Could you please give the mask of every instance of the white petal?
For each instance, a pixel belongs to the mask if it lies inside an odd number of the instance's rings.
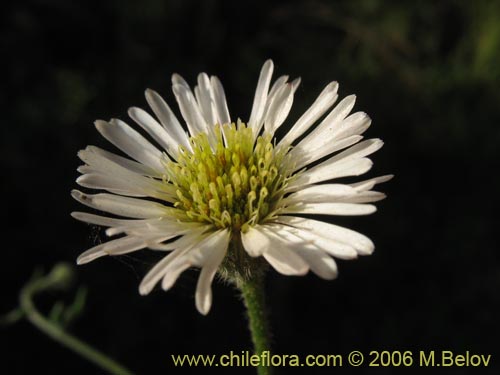
[[[355,231],[332,224],[321,221],[291,216],[279,216],[277,219],[278,222],[298,228],[305,229],[323,237],[332,239],[334,241],[339,241],[347,244],[355,248],[359,254],[364,255],[371,254],[374,249],[374,244],[369,238]]]
[[[252,237],[247,237],[244,243],[245,248],[249,254],[261,253],[276,271],[286,275],[303,275],[307,273],[309,268],[306,262],[289,247],[293,244],[276,235],[272,230],[266,229],[266,225],[255,225],[252,229],[258,232],[263,236],[254,238],[261,238],[261,242],[257,245],[263,246],[261,250],[257,250],[254,244],[250,244],[250,250],[245,246],[249,245],[249,241]],[[262,240],[264,237],[268,237],[264,240]]]
[[[118,234],[125,233],[130,236],[142,238],[148,242],[148,246],[155,248],[162,244],[150,240],[160,238],[164,241],[184,234],[188,232],[190,234],[196,232],[199,238],[201,233],[198,229],[196,223],[185,223],[179,222],[174,219],[170,221],[161,220],[163,227],[159,230],[155,230],[155,225],[160,221],[159,219],[139,220],[133,220],[117,219],[81,212],[73,212],[71,215],[76,219],[84,222],[97,225],[111,227],[106,230],[106,235],[111,236]]]
[[[301,78],[299,77],[295,79],[291,82],[292,87],[292,91],[294,95],[299,86],[301,82]]]
[[[282,96],[284,90],[288,84],[284,81],[284,77],[280,77],[273,85],[268,93],[266,102],[264,112],[262,119],[257,126],[255,126],[253,131],[254,135],[254,138],[258,138],[257,137],[265,123],[270,121],[267,120],[271,112],[276,110],[272,108],[276,106],[275,102],[278,96]],[[266,131],[269,127],[269,123],[266,129]]]
[[[156,141],[171,155],[175,157],[178,152],[178,144],[169,134],[153,117],[143,110],[136,107],[131,107],[128,112],[129,116],[147,132]]]
[[[255,257],[261,256],[264,250],[270,246],[270,241],[269,237],[265,235],[260,231],[253,228],[255,227],[250,227],[247,232],[242,232],[241,235],[242,243],[245,249],[250,256]]]
[[[92,195],[85,194],[77,190],[73,190],[72,195],[76,200],[83,204],[95,209],[111,213],[120,216],[135,218],[144,218],[161,217],[165,215],[168,208],[158,203],[145,200],[125,197],[103,193]]]
[[[322,163],[317,166],[305,171],[301,174],[287,186],[286,191],[290,192],[295,191],[305,186],[323,181],[331,180],[337,178],[351,176],[358,176],[370,170],[373,164],[371,160],[367,158],[362,158],[358,159],[351,159],[334,162],[328,161]]]
[[[294,93],[293,92],[293,88],[291,84],[286,84],[280,89],[278,91],[269,108],[265,121],[265,129],[268,133],[273,134],[279,126],[283,123],[287,116],[292,106]]]
[[[369,155],[375,152],[380,149],[383,145],[383,141],[379,139],[369,139],[352,146],[346,150],[336,155],[326,162],[334,163],[342,160],[342,161],[361,158]]]
[[[264,64],[261,70],[256,90],[251,113],[248,123],[249,126],[257,129],[261,126],[265,112],[266,104],[268,96],[269,87],[274,67],[272,60],[267,60]],[[256,133],[254,130],[254,134]]]
[[[197,103],[190,89],[182,85],[173,85],[173,91],[177,100],[182,115],[188,127],[191,136],[195,136],[200,133],[206,133],[208,130],[208,126],[206,122],[201,113]]]
[[[115,255],[124,254],[138,250],[143,248],[147,246],[147,242],[143,238],[131,237],[127,236],[101,244],[90,249],[81,254],[77,259],[77,264],[81,265],[89,262],[106,255]]]
[[[330,136],[337,138],[342,138],[347,137],[354,134],[362,134],[370,127],[371,123],[371,118],[364,112],[357,112],[350,115],[343,120],[339,128],[335,133],[331,133],[329,129],[325,129],[324,134],[330,133]]]
[[[352,189],[349,191],[342,191],[342,189],[337,189],[335,184],[325,184],[323,185],[315,185],[298,191],[282,200],[282,205],[290,205],[304,203],[367,203],[379,201],[386,198],[386,194],[376,191],[359,191],[348,185],[338,185]]]
[[[213,93],[218,115],[218,123],[222,125],[231,123],[231,121],[227,103],[225,93],[222,84],[216,76],[212,76],[211,81]]]
[[[323,251],[315,248],[305,247],[301,247],[296,250],[299,255],[305,260],[309,267],[315,274],[324,279],[328,280],[332,280],[337,277],[338,271],[336,263],[334,259]]]
[[[383,193],[375,191],[363,191],[351,196],[340,197],[342,198],[337,199],[338,202],[351,203],[367,203],[376,202],[382,200],[386,198],[386,195]]]
[[[339,215],[344,216],[367,215],[375,212],[377,208],[373,205],[365,204],[337,203],[307,203],[303,204],[297,204],[293,206],[287,207],[281,210],[282,213],[314,214],[323,215]]]
[[[105,138],[132,158],[144,164],[157,171],[161,171],[164,169],[161,162],[162,158],[162,153],[141,135],[121,120],[113,119],[110,123],[98,119],[95,123],[97,129],[103,136]]]
[[[184,78],[180,75],[178,73],[174,73],[171,78],[172,84],[175,85],[180,85],[190,90],[190,88],[188,84]]]
[[[309,142],[311,138],[315,138],[317,135],[322,133],[326,130],[334,134],[341,126],[343,121],[347,116],[350,112],[354,106],[356,99],[356,95],[350,95],[345,98],[336,105],[334,109],[330,112],[320,124],[316,127],[314,129],[302,142]]]
[[[120,179],[113,178],[113,176],[96,173],[87,173],[77,178],[76,182],[81,186],[93,189],[98,189],[107,191],[115,194],[136,197],[145,197],[150,195],[148,193],[137,186],[129,183],[128,185],[123,183]]]
[[[185,257],[181,257],[179,261],[175,260],[168,266],[162,281],[162,289],[166,291],[170,289],[175,283],[180,275],[186,270],[191,267],[188,261]]]
[[[227,234],[221,237],[219,241],[212,247],[205,250],[210,253],[205,261],[200,274],[198,280],[195,296],[196,307],[201,314],[205,315],[209,312],[212,302],[212,297],[211,284],[219,266],[223,259],[226,253],[229,239],[229,231],[227,230]]]
[[[153,267],[146,275],[142,280],[139,286],[139,294],[144,295],[149,294],[154,287],[165,275],[166,270],[168,265],[172,263],[178,256],[182,252],[182,248],[178,250],[173,252],[166,256]]]
[[[364,191],[372,189],[376,184],[382,183],[390,180],[395,176],[393,175],[383,175],[385,176],[381,176],[363,181],[351,184],[349,185],[359,191]]]
[[[170,238],[177,236],[183,235],[206,225],[198,222],[186,222],[178,220],[174,217],[167,216],[165,217],[148,219],[146,220],[132,221],[126,222],[123,226],[111,228],[106,231],[108,233],[114,233],[115,231],[130,232],[136,232],[140,235],[151,237],[160,236],[167,236]],[[196,240],[197,242],[203,239],[200,235]]]
[[[112,193],[121,195],[137,197],[154,197],[171,203],[175,202],[175,198],[172,195],[150,186],[148,184],[136,183],[135,184],[130,180],[126,180],[122,178],[118,178],[112,174],[88,173],[77,178],[76,182],[81,186],[93,189],[99,189],[106,190]]]
[[[199,223],[187,222],[181,222],[172,217],[163,217],[161,218],[156,218],[144,220],[133,220],[123,221],[122,225],[115,226],[106,230],[106,234],[109,236],[125,233],[129,235],[133,235],[139,237],[165,237],[165,241],[186,233],[196,228],[198,226],[203,224]]]
[[[162,285],[162,289],[166,291],[172,287],[182,272],[194,265],[190,256],[190,252],[194,249],[196,250],[201,246],[206,243],[206,240],[212,238],[214,234],[211,234],[199,234],[195,237],[191,237],[192,241],[190,243],[186,242],[184,247],[180,247],[171,254],[170,255],[173,260],[167,263],[161,272],[163,276]]]
[[[298,191],[285,198],[282,202],[283,205],[289,205],[302,202],[306,203],[334,201],[338,198],[357,194],[357,190],[348,185],[340,184],[325,184],[321,185],[316,185],[305,188]]]
[[[279,146],[286,147],[307,131],[311,125],[327,111],[337,99],[338,82],[330,82],[320,94],[313,104],[311,106],[296,122],[291,129],[279,143]]]
[[[282,76],[281,76],[275,81],[271,87],[270,91],[269,89],[268,98],[269,98],[273,97],[280,88],[287,83],[289,77],[288,75],[284,75]]]
[[[300,250],[303,248],[311,248],[323,251],[338,258],[345,259],[353,259],[357,257],[357,252],[353,247],[348,244],[343,243],[337,239],[333,239],[326,236],[307,229],[289,226],[277,223],[275,223],[266,225],[266,227],[271,227],[275,233],[282,237],[289,242],[291,248],[300,254]]]
[[[78,152],[78,157],[88,165],[77,168],[82,173],[101,173],[113,175],[116,178],[123,178],[134,181],[134,183],[138,181],[157,181],[154,179],[145,177],[144,175],[130,168],[124,163],[120,163],[117,159],[109,157],[96,147],[92,146],[88,146],[87,148]],[[157,177],[163,176],[156,172]],[[123,158],[125,160],[135,163],[127,159]],[[141,165],[138,162],[137,165]]]
[[[205,264],[213,249],[221,247],[227,248],[230,237],[230,231],[226,229],[222,229],[212,233],[206,237],[206,239],[201,242],[191,250],[189,252],[189,258],[190,264],[194,266],[201,267]]]
[[[228,230],[221,230],[208,235],[200,236],[199,241],[193,244],[186,249],[180,252],[177,259],[167,266],[162,283],[162,289],[167,290],[172,286],[183,271],[192,266],[203,267],[212,257],[214,250],[218,255],[222,248],[225,252],[227,248],[230,234]]]
[[[361,133],[369,127],[371,120],[365,113],[359,112],[350,116],[346,119],[338,126],[325,128],[321,131],[315,131],[302,140],[291,152],[291,157],[295,160],[300,160],[297,164],[298,169],[334,152],[351,145],[362,139]]]
[[[151,108],[163,126],[177,143],[183,146],[188,150],[191,150],[191,146],[184,130],[171,109],[159,94],[153,90],[147,89],[145,93],[146,99]]]
[[[263,253],[263,257],[267,260],[276,271],[284,275],[304,275],[308,272],[309,268],[308,264],[296,253],[290,249],[286,247],[286,244],[279,244],[279,247],[270,247]]]
[[[321,164],[318,165],[319,168],[323,163],[331,165],[338,162],[361,158],[369,155],[377,151],[383,146],[383,142],[379,139],[370,139],[361,142],[350,147],[346,150],[332,157]],[[298,162],[296,168],[300,168],[309,163],[315,161],[319,158],[328,155],[332,150],[329,145],[326,150],[321,150],[317,151],[311,150],[312,156],[307,155],[304,159],[308,162]],[[359,139],[357,134],[338,142],[344,145],[346,140],[354,138],[354,140]],[[338,149],[335,143],[332,143],[332,146]],[[296,157],[294,154],[292,157]]]
[[[320,145],[310,144],[303,144],[292,149],[289,154],[293,169],[294,170],[299,170],[308,165],[326,156],[350,146],[360,141],[363,137],[360,135],[354,135],[349,137],[329,142],[325,142]]]
[[[200,73],[197,80],[199,85],[195,87],[195,96],[202,114],[208,126],[213,126],[218,123],[218,118],[215,106],[215,102],[211,85],[210,79],[206,73]]]
[[[77,179],[78,183],[83,186],[96,189],[103,189],[124,195],[149,196],[168,201],[172,201],[172,197],[176,196],[175,187],[171,184],[141,175],[129,169],[125,166],[119,164],[96,151],[96,147],[88,147],[84,150],[82,150],[77,154],[87,165],[79,167],[78,170],[84,175]]]
[[[130,171],[136,173],[140,175],[154,177],[161,177],[162,174],[155,170],[143,164],[134,161],[124,157],[120,156],[108,151],[95,146],[87,146],[86,150],[89,152],[100,155],[102,157]],[[87,162],[86,160],[82,159],[83,161]]]
[[[187,248],[188,246],[198,242],[205,237],[204,232],[208,231],[211,227],[211,225],[203,225],[199,227],[191,229],[181,237],[174,241],[161,244],[157,245],[154,250],[168,251],[173,250],[180,248]]]
[[[121,219],[110,218],[108,217],[97,215],[84,212],[71,212],[71,216],[80,221],[96,225],[109,227],[113,226],[122,225],[125,220]]]

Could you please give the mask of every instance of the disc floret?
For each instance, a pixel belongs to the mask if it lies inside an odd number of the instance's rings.
[[[254,143],[253,129],[240,122],[237,124],[215,125],[215,134],[216,142],[210,142],[208,133],[200,133],[190,138],[191,150],[180,147],[177,162],[171,161],[167,163],[167,175],[171,183],[176,187],[177,201],[174,206],[185,211],[189,219],[201,222],[212,223],[215,227],[246,231],[249,226],[263,221],[272,216],[283,194],[286,178],[279,170],[284,155],[275,151],[270,134],[260,135]]]

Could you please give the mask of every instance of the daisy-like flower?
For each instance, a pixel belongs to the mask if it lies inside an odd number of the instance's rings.
[[[325,279],[335,279],[338,269],[333,258],[350,259],[373,253],[374,245],[369,238],[352,230],[300,215],[366,215],[375,212],[374,202],[384,198],[384,194],[371,190],[375,185],[390,179],[390,175],[349,184],[331,182],[338,178],[361,175],[371,169],[372,161],[366,157],[381,148],[383,142],[378,139],[363,140],[362,134],[370,125],[371,119],[363,112],[350,113],[355,103],[355,95],[346,97],[336,105],[338,85],[335,81],[328,84],[311,106],[293,125],[283,138],[276,140],[273,134],[286,121],[300,78],[288,83],[288,76],[279,77],[271,86],[273,63],[270,59],[262,66],[249,121],[232,123],[223,88],[218,78],[201,72],[193,92],[184,79],[177,74],[172,75],[173,91],[188,131],[157,92],[148,89],[144,95],[156,118],[140,108],[130,108],[128,114],[142,130],[142,134],[121,120],[96,121],[95,126],[102,136],[126,154],[127,158],[91,145],[78,153],[85,164],[78,169],[82,174],[76,182],[83,187],[108,191],[91,195],[75,190],[71,193],[79,203],[114,216],[110,217],[76,211],[72,215],[79,220],[108,228],[106,234],[117,238],[94,247],[81,254],[77,262],[82,265],[105,255],[120,255],[147,248],[168,253],[144,276],[139,288],[141,294],[148,294],[160,280],[163,290],[171,288],[182,272],[191,267],[201,268],[195,295],[196,306],[200,313],[207,314],[212,304],[211,284],[216,273],[231,280],[250,279],[270,265],[284,275],[304,275],[310,270]]]

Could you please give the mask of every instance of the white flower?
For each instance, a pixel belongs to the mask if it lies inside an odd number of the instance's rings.
[[[109,191],[93,195],[74,190],[72,196],[86,206],[121,218],[76,212],[72,215],[81,221],[107,227],[107,235],[120,237],[85,251],[78,259],[78,264],[83,264],[105,255],[120,255],[147,248],[169,253],[152,268],[140,284],[140,294],[148,294],[159,281],[167,291],[183,271],[191,267],[201,268],[196,291],[196,306],[202,314],[208,313],[212,302],[211,283],[217,272],[234,277],[252,277],[252,273],[264,264],[262,257],[277,271],[286,275],[304,275],[310,270],[326,280],[337,276],[337,267],[333,258],[350,259],[373,253],[374,246],[371,240],[360,233],[322,221],[304,218],[299,215],[364,215],[373,213],[376,209],[371,203],[384,198],[384,194],[371,190],[376,184],[389,180],[392,176],[388,175],[350,184],[330,182],[335,179],[363,174],[371,168],[372,162],[366,157],[379,149],[383,143],[380,139],[362,140],[362,133],[370,126],[371,120],[364,112],[349,114],[354,105],[355,95],[348,96],[331,109],[338,96],[336,82],[329,83],[308,110],[299,118],[282,139],[276,142],[273,135],[284,122],[290,110],[299,79],[287,84],[288,76],[282,76],[270,87],[273,65],[269,59],[261,69],[248,126],[240,121],[232,124],[223,88],[218,78],[201,73],[193,92],[183,78],[176,74],[172,75],[173,91],[187,127],[187,133],[166,102],[155,91],[146,90],[146,99],[157,119],[140,108],[130,108],[129,115],[145,132],[154,143],[121,120],[95,121],[96,128],[106,139],[131,158],[126,158],[93,146],[79,152],[79,156],[85,164],[78,169],[82,174],[76,182],[84,187]],[[317,125],[312,127],[327,111],[331,111]]]

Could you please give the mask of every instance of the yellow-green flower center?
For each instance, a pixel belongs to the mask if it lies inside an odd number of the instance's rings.
[[[214,134],[209,135],[201,133],[191,138],[192,152],[181,148],[176,162],[168,162],[167,167],[167,175],[176,188],[178,200],[174,206],[185,211],[190,220],[211,223],[218,228],[230,227],[234,230],[246,230],[247,226],[261,222],[272,215],[283,194],[283,190],[287,177],[280,173],[280,167],[283,155],[276,153],[269,135],[260,136],[254,143],[253,130],[240,123],[237,128],[234,123],[215,127]],[[209,141],[209,136],[213,136],[216,141],[213,148]]]

